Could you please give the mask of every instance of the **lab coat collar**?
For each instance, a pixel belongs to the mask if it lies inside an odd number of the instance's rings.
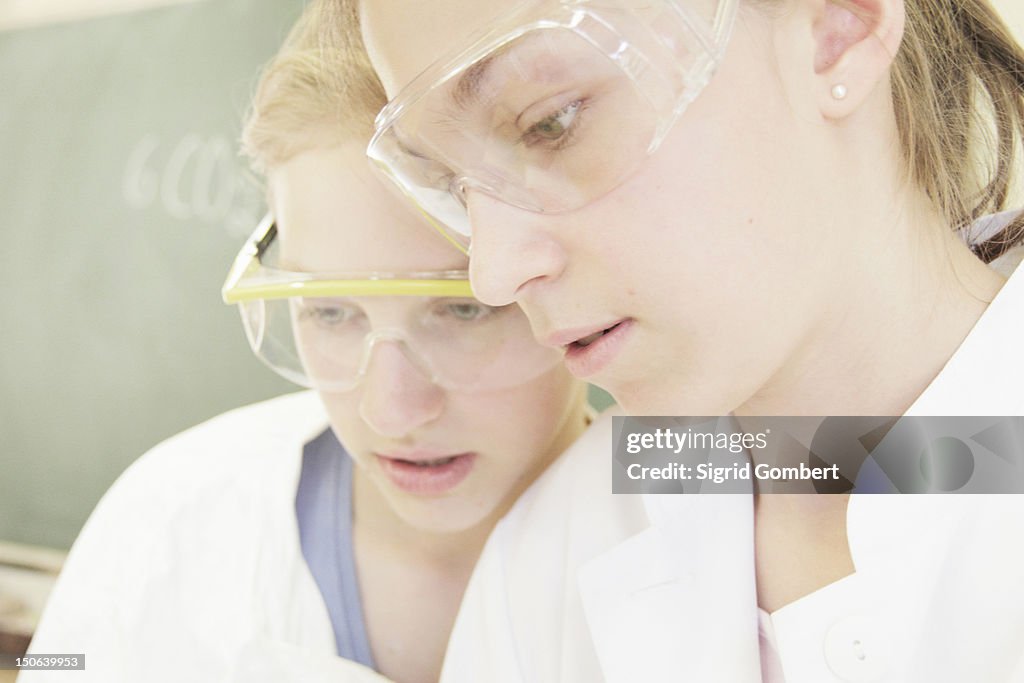
[[[962,415],[985,416],[1015,415],[1024,413],[1024,356],[1020,353],[1024,346],[1024,265],[1017,267],[956,351],[940,372],[907,411],[906,415]]]
[[[607,683],[675,681],[732,681],[755,680],[760,670],[757,631],[756,590],[753,571],[753,517],[752,496],[743,494],[653,495],[644,498],[652,526],[586,564],[580,571],[580,591],[594,643]]]
[[[342,681],[349,683],[389,683],[389,679],[358,663],[277,639],[258,637],[249,641],[242,646],[228,676],[222,683],[278,683],[292,681],[296,683],[335,683]]]
[[[907,411],[908,416],[978,415],[983,416],[1017,415],[1024,413],[1024,359],[1020,352],[1024,347],[1024,266],[1018,266],[942,370]],[[938,552],[942,549],[933,543],[948,535],[935,530],[950,529],[972,506],[973,496],[889,495],[853,495],[848,510],[848,538],[855,565],[859,568],[880,563],[882,558],[900,556],[897,550],[911,544],[923,547],[933,538],[932,550]]]

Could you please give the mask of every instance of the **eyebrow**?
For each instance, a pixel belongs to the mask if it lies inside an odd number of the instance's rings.
[[[491,54],[469,67],[458,79],[449,97],[449,101],[459,109],[466,110],[478,101],[482,89],[481,85],[485,80],[495,61],[504,56],[504,50]]]
[[[481,94],[484,90],[483,86],[498,65],[507,60],[514,60],[520,54],[522,49],[544,39],[546,32],[528,32],[499,46],[487,56],[468,67],[457,79],[447,98],[449,104],[458,110],[465,111],[479,102]]]

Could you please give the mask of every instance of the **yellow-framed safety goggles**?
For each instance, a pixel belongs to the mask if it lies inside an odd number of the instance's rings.
[[[400,274],[388,272],[313,273],[283,269],[266,263],[267,257],[277,242],[277,229],[272,215],[267,214],[260,222],[236,258],[222,288],[222,299],[227,304],[236,304],[248,301],[272,299],[285,299],[297,296],[431,296],[473,297],[467,270],[413,272]]]
[[[257,357],[280,375],[300,385],[331,392],[348,392],[364,380],[375,358],[374,349],[383,344],[395,345],[404,352],[393,363],[414,370],[443,388],[469,392],[491,391],[522,384],[553,368],[562,357],[558,351],[540,346],[534,339],[527,318],[517,306],[490,307],[473,298],[466,270],[409,272],[307,273],[276,267],[277,231],[271,216],[264,218],[236,258],[223,287],[221,296],[226,304],[238,304],[249,345]]]

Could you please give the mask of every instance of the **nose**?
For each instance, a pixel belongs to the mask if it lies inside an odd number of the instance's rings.
[[[445,395],[444,390],[435,384],[409,356],[401,341],[383,341],[371,347],[369,363],[363,380],[359,408],[360,417],[379,435],[391,438],[400,438],[438,418],[444,409]]]
[[[551,219],[511,205],[478,191],[470,191],[467,196],[467,207],[473,232],[470,266],[470,278],[475,297],[489,305],[501,306],[520,301],[527,292],[541,283],[557,279],[565,269],[566,257],[561,244],[540,223]]]

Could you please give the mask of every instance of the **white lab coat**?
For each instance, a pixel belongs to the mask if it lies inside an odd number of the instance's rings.
[[[449,644],[442,682],[616,683],[707,682],[750,683],[761,681],[751,495],[611,495],[611,416],[606,414],[528,490],[491,536],[470,583]],[[848,539],[856,571],[841,589],[856,608],[822,621],[811,613],[777,645],[788,683],[868,680],[931,683],[1024,681],[1024,496],[874,496],[852,495],[848,510]],[[948,364],[907,413],[915,415],[1024,415],[1024,266],[1016,271]]]
[[[304,443],[324,430],[328,421],[315,393],[302,392],[229,412],[160,444],[129,467],[100,501],[72,548],[46,608],[30,649],[30,653],[85,653],[85,672],[23,671],[18,682],[177,683],[383,681],[383,677],[362,666],[336,657],[332,626],[321,595],[301,553],[294,505]]]

